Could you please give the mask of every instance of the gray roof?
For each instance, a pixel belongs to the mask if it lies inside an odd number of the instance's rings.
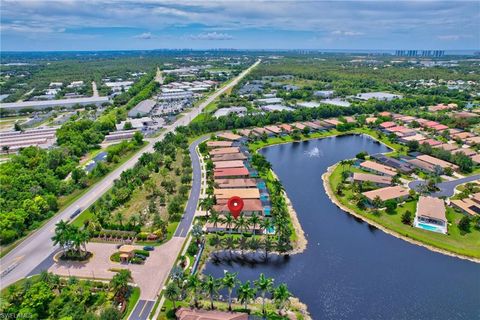
[[[144,100],[139,103],[132,109],[128,112],[128,116],[133,117],[137,115],[137,114],[144,115],[145,115],[151,112],[151,110],[155,107],[156,103],[156,101],[149,99],[145,100]]]
[[[56,100],[40,101],[28,101],[9,103],[4,103],[0,104],[0,108],[5,109],[17,110],[22,109],[28,108],[41,109],[51,108],[59,106],[62,107],[72,107],[76,105],[84,105],[95,104],[97,105],[105,103],[109,103],[109,97],[87,97],[85,98],[77,98]]]

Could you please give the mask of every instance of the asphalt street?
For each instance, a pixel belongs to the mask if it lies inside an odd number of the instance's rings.
[[[442,182],[435,185],[441,190],[430,194],[433,197],[450,197],[454,195],[454,191],[457,186],[466,183],[475,181],[480,179],[480,174],[478,174],[451,181]],[[417,180],[409,183],[409,188],[418,191],[419,186],[426,184],[426,181],[422,180]]]
[[[177,127],[187,125],[209,104],[225,92],[234,86],[252,69],[260,63],[260,59],[229,83],[208,97],[196,108],[187,113],[171,125],[166,127],[164,132],[156,138],[148,140],[149,143],[130,159],[108,175],[102,180],[93,186],[84,194],[65,209],[53,217],[43,226],[28,237],[0,260],[1,277],[0,280],[0,287],[3,288],[25,277],[56,250],[50,238],[54,235],[55,224],[61,220],[68,220],[71,215],[79,208],[83,211],[91,205],[112,187],[114,180],[118,179],[123,171],[133,167],[138,160],[144,153],[153,152],[153,146],[157,141],[161,141],[168,132],[173,132]],[[180,229],[181,235],[188,231],[187,226],[189,226],[186,222],[183,231]]]

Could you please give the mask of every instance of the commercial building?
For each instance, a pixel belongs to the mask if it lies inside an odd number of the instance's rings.
[[[55,100],[39,101],[28,101],[8,103],[0,103],[0,109],[19,111],[23,109],[29,109],[42,110],[50,108],[54,108],[58,107],[63,108],[71,108],[77,106],[94,105],[99,106],[105,103],[110,103],[109,97],[85,97],[83,98],[76,98]]]
[[[222,117],[223,116],[227,116],[231,114],[240,115],[238,116],[245,115],[247,112],[247,108],[245,107],[230,107],[228,108],[221,108],[215,111],[214,116],[216,118]]]
[[[128,112],[128,116],[132,118],[139,117],[143,117],[150,114],[152,110],[155,106],[156,105],[156,101],[149,99],[145,100],[144,100],[139,103],[133,108]]]
[[[361,93],[356,95],[355,98],[361,100],[366,101],[370,99],[374,99],[382,101],[390,101],[394,99],[400,99],[404,96],[398,94],[394,94],[385,92],[371,92],[367,93]]]
[[[334,91],[332,90],[319,90],[314,92],[314,96],[322,98],[330,98],[334,95]]]
[[[446,213],[445,205],[443,200],[438,198],[428,197],[424,196],[420,196],[417,204],[417,208],[414,221],[414,226],[425,230],[443,233],[447,233],[447,221],[445,213]]]
[[[260,108],[264,111],[268,112],[272,112],[279,111],[277,112],[286,111],[293,111],[294,109],[290,107],[285,106],[280,104],[270,104],[266,105],[262,105]]]

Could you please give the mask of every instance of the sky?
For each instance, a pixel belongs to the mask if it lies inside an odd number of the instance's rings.
[[[433,1],[419,0],[413,1],[391,0],[365,1],[239,1],[127,0],[40,1],[28,0],[1,0],[0,49],[6,51],[100,50],[189,49],[231,48],[240,49],[346,49],[379,50],[411,49],[480,50],[480,1]]]

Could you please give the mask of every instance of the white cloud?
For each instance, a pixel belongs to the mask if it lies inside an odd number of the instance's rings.
[[[359,36],[364,34],[363,32],[347,31],[337,30],[330,32],[333,34],[331,35],[344,36]]]
[[[188,38],[192,40],[209,40],[207,41],[216,40],[231,40],[234,38],[230,34],[218,32],[214,31],[215,32],[202,33],[195,35],[190,35]]]
[[[144,32],[144,33],[134,36],[134,38],[139,39],[148,40],[153,38],[154,36],[153,37],[152,33],[148,32]]]
[[[460,35],[440,35],[436,37],[440,40],[449,41],[456,41],[462,38],[461,37]]]

